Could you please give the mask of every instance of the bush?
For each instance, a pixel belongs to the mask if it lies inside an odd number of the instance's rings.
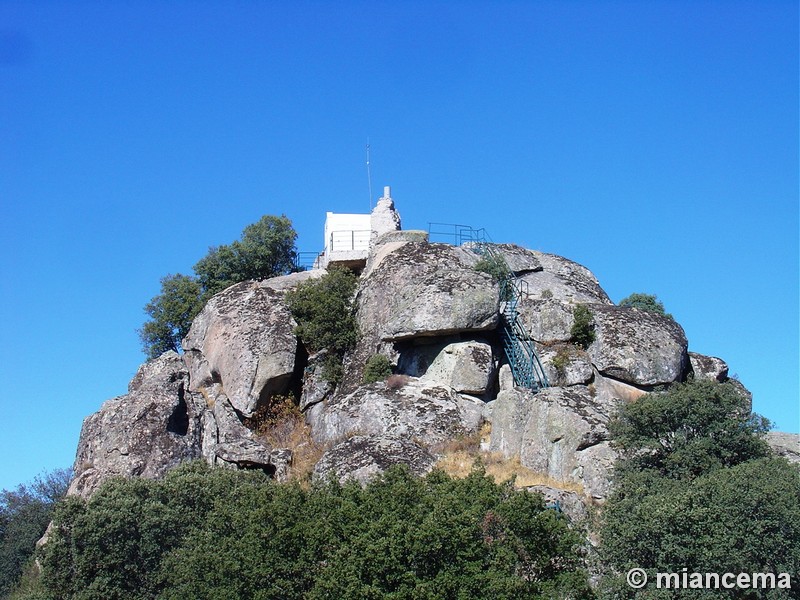
[[[769,425],[765,419],[750,412],[749,401],[734,385],[709,381],[694,381],[676,385],[666,392],[647,394],[633,403],[623,404],[608,428],[620,456],[615,467],[615,490],[605,505],[601,519],[600,548],[606,571],[603,593],[610,597],[626,597],[630,590],[619,575],[636,566],[650,572],[743,573],[798,573],[800,568],[800,468],[774,456],[762,438]],[[741,590],[716,590],[707,597],[739,598]],[[696,590],[670,590],[670,598],[698,598]],[[795,597],[757,593],[751,597]]]
[[[673,319],[671,314],[666,313],[663,303],[657,299],[655,295],[644,294],[640,293],[634,293],[619,302],[619,306],[630,307],[664,316],[668,318]]]
[[[387,378],[392,374],[392,367],[391,363],[387,357],[380,354],[375,354],[367,362],[364,369],[363,382],[367,384],[385,380]]]
[[[573,310],[573,323],[570,334],[572,342],[582,348],[587,349],[596,338],[593,320],[593,315],[587,306],[583,304],[577,304]]]
[[[323,377],[334,384],[341,382],[341,362],[344,354],[355,346],[358,338],[358,327],[353,309],[353,298],[358,281],[357,276],[348,270],[340,268],[332,268],[323,277],[305,282],[286,294],[286,301],[297,323],[296,333],[311,353],[326,349],[330,352],[323,365]]]

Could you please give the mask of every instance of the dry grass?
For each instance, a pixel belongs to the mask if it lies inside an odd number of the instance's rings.
[[[536,472],[522,465],[518,456],[507,458],[500,453],[481,450],[482,442],[487,442],[491,431],[491,425],[487,423],[475,435],[456,438],[433,450],[441,457],[435,465],[452,477],[463,478],[469,475],[478,463],[482,465],[487,475],[491,477],[499,484],[513,479],[515,488],[524,488],[536,485],[542,485],[574,492],[582,496],[586,495],[581,484],[570,481],[557,480],[545,474]]]
[[[292,453],[292,460],[288,479],[304,482],[308,482],[314,467],[321,457],[326,448],[312,439],[310,426],[305,422],[305,418],[291,396],[276,396],[271,399],[268,405],[259,409],[254,416],[245,423],[256,434],[257,438],[272,447],[289,449]]]
[[[410,380],[409,376],[402,374],[394,374],[389,376],[386,380],[386,385],[388,389],[397,390],[403,388]]]

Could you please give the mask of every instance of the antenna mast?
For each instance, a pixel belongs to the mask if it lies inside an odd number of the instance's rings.
[[[370,148],[369,139],[368,137],[366,147],[366,164],[368,180],[369,202],[370,212],[372,209],[372,185],[371,181],[370,160]]]

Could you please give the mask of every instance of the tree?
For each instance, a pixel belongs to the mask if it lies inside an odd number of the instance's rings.
[[[750,400],[730,382],[722,383],[706,380],[695,380],[673,386],[666,392],[649,394],[636,402],[625,405],[609,425],[609,432],[622,457],[617,466],[617,471],[629,469],[636,471],[653,470],[660,476],[676,479],[690,478],[723,467],[733,466],[747,460],[768,456],[770,451],[763,437],[770,427],[767,419],[750,412]]]
[[[663,303],[654,295],[639,293],[634,293],[619,302],[619,306],[630,307],[650,312],[664,316],[668,318],[673,319],[671,314],[666,313]]]
[[[194,266],[194,270],[207,298],[240,281],[264,279],[291,272],[295,268],[296,258],[295,242],[297,237],[290,220],[286,216],[277,217],[268,215],[262,217],[259,221],[246,227],[243,231],[240,240],[235,241],[230,245],[210,248],[208,254]]]
[[[37,541],[42,537],[50,520],[55,504],[65,493],[71,477],[71,471],[58,469],[36,477],[31,484],[18,486],[13,490],[3,490],[0,494],[0,595],[4,595],[10,591],[21,575],[25,566],[33,556]]]
[[[202,287],[196,278],[180,274],[166,276],[161,279],[161,293],[152,299],[144,308],[150,319],[143,326],[139,332],[147,358],[153,359],[168,351],[180,351],[181,340],[186,336],[194,318],[202,309]]]
[[[182,339],[186,336],[193,320],[213,295],[241,281],[264,279],[291,272],[294,268],[296,260],[295,242],[297,237],[290,220],[284,216],[278,217],[267,215],[244,229],[240,239],[231,244],[210,248],[208,254],[194,266],[195,277],[180,274],[168,275],[161,280],[161,292],[144,307],[149,318],[139,331],[143,349],[149,360],[169,350],[180,352]]]
[[[88,502],[72,496],[58,508],[50,541],[41,553],[43,587],[55,597],[68,598],[258,598],[279,600],[337,598],[453,598],[591,598],[581,552],[583,538],[563,516],[545,508],[541,496],[496,484],[480,470],[459,481],[439,472],[417,479],[404,467],[394,467],[364,487],[356,483],[318,482],[308,490],[294,484],[277,484],[262,473],[211,468],[201,463],[179,466],[160,481],[137,479],[112,481],[104,485]]]
[[[603,591],[609,597],[663,598],[740,597],[741,590],[703,592],[671,589],[666,595],[652,588],[634,593],[619,575],[634,567],[645,569],[652,578],[657,573],[694,573],[800,573],[800,469],[773,455],[763,438],[769,421],[751,412],[748,398],[732,384],[698,380],[672,386],[668,391],[648,394],[633,403],[625,404],[609,425],[609,432],[620,455],[615,467],[615,489],[603,509],[600,529],[601,553],[608,572]],[[751,597],[799,597],[756,594]]]

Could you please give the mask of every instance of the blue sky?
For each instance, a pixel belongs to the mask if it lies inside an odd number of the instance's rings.
[[[722,357],[754,395],[754,408],[788,432],[798,429],[798,3],[777,1],[527,2],[0,2],[0,285],[3,435],[0,439],[0,488],[29,480],[41,471],[72,464],[82,419],[122,392],[143,359],[136,330],[144,321],[143,305],[158,292],[161,275],[189,271],[210,246],[229,243],[263,214],[286,214],[295,223],[301,251],[320,250],[325,212],[366,212],[371,208],[365,166],[365,141],[371,144],[373,198],[390,184],[405,228],[425,228],[431,220],[485,227],[495,239],[565,256],[589,267],[615,302],[633,292],[655,293],[686,330],[691,350]]]

